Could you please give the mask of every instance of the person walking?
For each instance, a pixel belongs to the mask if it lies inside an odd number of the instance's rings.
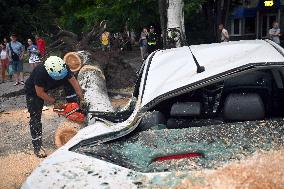
[[[158,37],[153,26],[150,26],[150,31],[147,37],[148,50],[148,54],[150,54],[156,50],[157,48]]]
[[[44,39],[37,35],[35,37],[36,41],[36,45],[39,51],[39,55],[42,57],[44,57],[46,53],[46,43]]]
[[[11,37],[11,41],[6,47],[8,58],[13,68],[14,76],[16,83],[15,82],[14,86],[21,84],[24,85],[23,66],[23,62],[22,62],[24,54],[24,47],[21,43],[17,41],[17,38],[15,34],[12,34]]]
[[[1,83],[4,83],[6,79],[6,71],[8,71],[9,62],[7,53],[6,48],[6,46],[3,42],[0,46],[1,46],[1,56],[0,54],[1,60],[0,58],[1,62],[1,65],[2,79]]]
[[[273,28],[270,29],[269,32],[270,39],[277,44],[280,45],[280,37],[281,35],[279,25],[277,22],[273,22]]]
[[[227,30],[225,29],[223,24],[221,24],[219,25],[219,29],[221,32],[221,36],[220,41],[223,42],[228,42],[229,40],[229,35]]]
[[[147,55],[147,41],[148,31],[146,27],[144,27],[140,35],[139,43],[141,54],[142,61],[144,61],[146,59]]]
[[[25,84],[26,101],[29,114],[30,112],[30,121],[29,121],[31,137],[35,155],[40,158],[46,157],[46,153],[42,145],[42,127],[41,118],[44,101],[52,104],[56,104],[56,99],[53,97],[47,94],[48,91],[59,87],[64,86],[65,93],[67,102],[74,102],[78,101],[77,95],[81,103],[84,102],[82,90],[78,82],[69,68],[62,59],[56,56],[50,56],[43,64],[39,64],[32,72],[30,76],[27,80]]]
[[[29,64],[31,65],[32,71],[37,65],[37,64],[41,62],[41,61],[39,57],[39,51],[36,45],[34,45],[32,40],[30,39],[28,39],[28,45],[29,45],[27,49],[29,56]]]

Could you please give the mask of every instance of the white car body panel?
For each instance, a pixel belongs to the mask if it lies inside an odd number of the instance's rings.
[[[161,173],[141,173],[101,160],[88,156],[69,151],[69,149],[83,140],[111,132],[118,131],[129,126],[136,117],[140,109],[152,100],[163,94],[187,85],[224,72],[233,69],[243,66],[250,63],[279,63],[284,65],[284,57],[271,45],[275,45],[284,55],[284,49],[270,41],[254,40],[251,41],[244,41],[205,45],[191,46],[193,53],[201,66],[205,66],[205,71],[199,74],[195,73],[197,68],[188,47],[158,51],[153,58],[151,63],[150,62],[150,56],[146,61],[140,84],[138,100],[134,111],[130,117],[124,122],[109,125],[107,122],[97,122],[80,130],[76,136],[72,138],[69,142],[43,161],[39,167],[34,170],[22,187],[23,189],[68,188],[121,188],[125,189],[138,187],[135,182],[147,183],[156,176],[166,176],[172,173],[167,172]],[[148,72],[146,67],[151,64]],[[129,177],[129,172],[133,175]]]
[[[284,57],[271,45],[267,42],[262,40],[252,40],[248,41],[226,42],[222,43],[198,45],[191,46],[192,51],[200,65],[205,67],[205,71],[201,73],[197,74],[197,69],[193,60],[192,56],[188,47],[184,47],[162,51],[158,51],[153,58],[148,74],[146,84],[141,106],[145,105],[155,98],[170,91],[190,84],[232,69],[243,66],[250,63],[279,62],[284,63]]]
[[[41,164],[30,176],[22,187],[22,189],[43,189],[68,188],[76,189],[80,188],[89,189],[105,188],[126,189],[130,189],[139,187],[134,182],[145,182],[145,179],[150,180],[154,177],[158,175],[162,177],[171,174],[169,173],[154,173],[148,174],[138,173],[125,168],[91,157],[83,155],[73,152],[65,150],[59,150],[53,154],[41,163]]]

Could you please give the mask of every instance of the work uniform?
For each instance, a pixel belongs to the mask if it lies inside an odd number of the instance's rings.
[[[149,55],[157,49],[157,45],[158,39],[157,34],[154,32],[150,32],[147,39],[148,45],[148,53]]]
[[[32,143],[35,150],[36,151],[40,150],[42,143],[42,125],[41,121],[42,109],[44,104],[44,100],[37,96],[35,88],[35,84],[40,87],[43,87],[45,92],[59,87],[64,86],[65,93],[67,102],[77,102],[77,96],[75,91],[71,85],[68,80],[74,76],[67,65],[67,75],[63,79],[57,80],[52,79],[49,75],[44,66],[44,64],[39,64],[33,71],[30,76],[27,80],[25,84],[25,88],[27,107],[30,114],[30,130],[32,138]]]

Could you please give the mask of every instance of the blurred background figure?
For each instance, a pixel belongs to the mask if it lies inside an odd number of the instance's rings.
[[[32,71],[37,65],[37,64],[41,62],[40,58],[39,57],[40,52],[39,51],[36,45],[34,45],[32,40],[30,39],[28,39],[28,47],[27,49],[29,57],[29,64],[31,65]]]
[[[135,45],[136,39],[136,35],[134,30],[132,28],[130,34],[131,41],[131,45]]]
[[[227,30],[225,29],[223,24],[221,24],[219,25],[219,29],[221,32],[221,36],[220,41],[223,42],[228,42],[229,40],[229,35]]]
[[[278,22],[274,21],[273,24],[273,29],[272,27],[269,31],[269,36],[271,40],[279,45],[280,45],[280,37],[281,35],[279,26]]]
[[[1,49],[1,56],[0,54],[1,60],[1,70],[2,78],[1,83],[4,83],[6,80],[6,71],[8,71],[9,62],[6,49],[6,45],[7,44],[3,43],[0,45]]]
[[[148,31],[146,27],[144,27],[140,35],[139,43],[141,54],[142,61],[144,61],[146,59],[147,55],[147,41]]]
[[[46,43],[44,39],[37,35],[35,37],[36,41],[36,45],[39,51],[40,56],[43,57],[45,56],[46,52]]]
[[[17,36],[14,34],[12,34],[11,37],[11,42],[7,44],[7,47],[6,47],[8,58],[10,62],[10,64],[12,64],[14,75],[15,81],[17,82],[13,85],[15,86],[20,84],[23,85],[24,85],[23,65],[23,58],[25,49],[23,45],[19,42],[17,40]]]
[[[105,28],[104,31],[101,35],[101,39],[100,37],[102,49],[103,51],[110,50],[110,34]]]
[[[147,50],[149,55],[157,49],[158,37],[155,31],[155,28],[152,26],[150,26],[150,31],[147,37],[148,46]]]

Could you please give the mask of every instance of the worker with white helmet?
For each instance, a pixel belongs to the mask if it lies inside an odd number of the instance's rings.
[[[28,110],[30,114],[30,130],[32,138],[32,143],[34,148],[34,152],[36,156],[41,157],[46,157],[45,151],[42,147],[42,127],[41,118],[44,101],[51,104],[55,104],[56,102],[55,98],[47,94],[47,91],[57,88],[61,86],[64,86],[66,97],[67,102],[77,102],[79,96],[79,100],[83,101],[83,94],[80,86],[78,82],[72,73],[69,68],[62,59],[56,56],[50,56],[44,63],[37,66],[33,71],[30,76],[27,80],[25,84],[26,98]]]

